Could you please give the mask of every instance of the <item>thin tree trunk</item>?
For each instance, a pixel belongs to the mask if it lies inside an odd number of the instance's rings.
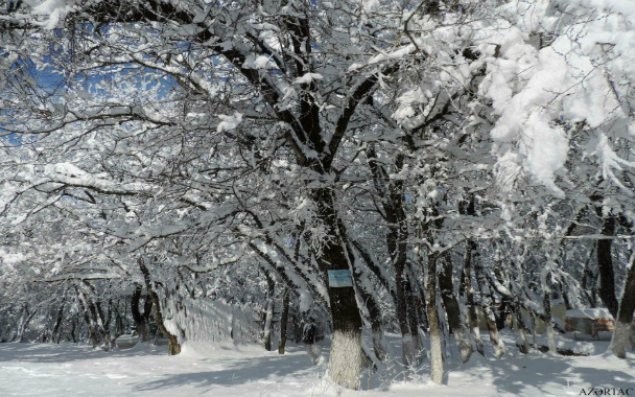
[[[114,332],[114,339],[115,339],[122,335],[124,331],[124,328],[123,319],[120,312],[119,307],[120,301],[118,301],[117,305],[113,306],[113,310],[115,319]],[[124,303],[124,307],[125,309],[125,305]]]
[[[381,311],[379,305],[374,297],[372,292],[366,290],[361,279],[362,275],[358,267],[358,263],[350,245],[348,250],[350,262],[353,264],[353,270],[352,274],[354,283],[354,287],[359,299],[363,303],[367,310],[368,314],[368,320],[371,326],[374,352],[377,359],[382,360],[384,359],[386,353],[386,349],[384,345],[383,336]]]
[[[84,297],[91,316],[93,320],[93,325],[96,333],[99,337],[103,350],[110,350],[112,346],[112,342],[110,338],[110,335],[102,308],[100,302],[91,300],[88,295],[84,294]],[[85,281],[83,283],[87,290],[91,292],[94,296],[94,287]]]
[[[407,298],[408,282],[405,270],[407,259],[407,248],[408,230],[405,212],[403,208],[403,182],[398,180],[390,180],[389,176],[385,169],[377,160],[377,155],[373,145],[369,145],[366,150],[366,154],[373,177],[375,187],[380,196],[381,202],[384,210],[388,228],[386,240],[388,250],[395,273],[395,285],[396,311],[397,321],[402,337],[402,359],[406,367],[413,369],[418,348],[418,336],[413,329],[412,313],[409,313],[409,306]],[[404,158],[400,153],[395,160],[395,166],[398,171],[403,168]]]
[[[140,283],[135,283],[135,289],[132,294],[130,303],[131,307],[131,311],[132,317],[136,327],[137,333],[139,337],[139,342],[146,342],[150,340],[149,333],[145,314],[146,312],[144,309],[144,313],[141,313],[139,307],[142,294],[142,287]],[[150,301],[147,297],[145,301]]]
[[[96,321],[102,340],[105,350],[109,350],[113,347],[112,342],[110,335],[109,325],[111,316],[110,310],[106,319],[100,302],[98,301],[94,303],[94,312],[96,317]]]
[[[475,342],[476,350],[482,355],[484,355],[483,345],[480,334],[480,330],[474,296],[474,289],[472,280],[473,276],[473,262],[478,258],[477,245],[473,239],[468,239],[465,246],[464,261],[460,290],[460,295],[465,297],[466,306],[465,315],[467,319],[467,326],[469,329],[472,340]],[[477,216],[475,196],[473,193],[468,193],[467,199],[459,203],[458,209],[460,214],[472,217]]]
[[[413,276],[411,275],[407,277],[406,290],[406,298],[408,303],[407,308],[407,314],[409,330],[412,340],[412,347],[414,351],[414,365],[417,365],[417,356],[422,349],[421,332],[420,334],[422,320],[420,315],[421,301],[419,296],[415,291],[416,285],[413,285]]]
[[[529,354],[529,344],[527,336],[527,327],[526,327],[522,312],[518,306],[516,306],[513,308],[516,321],[516,326],[518,334],[517,346],[518,346],[520,352],[524,354]]]
[[[480,335],[480,330],[476,308],[472,278],[472,263],[474,259],[476,244],[472,240],[468,240],[467,243],[464,260],[463,279],[462,289],[464,292],[467,308],[466,312],[467,316],[467,320],[471,334],[475,342],[477,351],[482,355],[484,354],[483,344]]]
[[[437,256],[434,254],[428,256],[428,272],[426,285],[427,309],[429,329],[430,343],[431,376],[431,380],[438,384],[442,384],[444,380],[444,368],[442,342],[442,334],[437,305]]]
[[[597,259],[600,282],[599,296],[614,318],[617,318],[618,304],[615,291],[615,283],[612,256],[612,238],[608,238],[598,240],[597,245]],[[610,214],[603,217],[602,235],[609,237],[613,237],[615,233],[616,220],[614,215]],[[598,214],[602,217],[602,208],[598,207]]]
[[[493,300],[491,296],[491,292],[488,282],[481,266],[478,266],[477,275],[477,281],[480,287],[480,303],[483,314],[489,333],[491,343],[494,349],[495,358],[500,358],[504,353],[505,349],[502,341],[499,335],[496,320],[492,306],[493,306]]]
[[[379,305],[371,293],[366,292],[358,281],[356,280],[357,289],[361,300],[366,306],[369,316],[369,320],[371,327],[373,344],[373,348],[377,359],[384,360],[386,353],[386,348],[384,344],[381,313]]]
[[[63,321],[63,316],[65,303],[62,303],[59,308],[57,313],[56,320],[52,333],[52,338],[54,342],[59,344],[61,336],[60,328]]]
[[[402,355],[403,364],[410,368],[415,365],[416,350],[414,336],[411,332],[411,328],[408,322],[408,315],[406,295],[407,285],[407,280],[403,270],[403,268],[397,267],[395,276],[396,286],[396,294],[397,298],[396,307],[397,322],[401,333]]]
[[[386,354],[386,348],[384,340],[384,335],[382,327],[381,314],[379,306],[374,298],[370,297],[370,298],[367,302],[370,317],[372,334],[373,349],[377,358],[381,361],[385,360]]]
[[[84,313],[84,319],[86,323],[88,331],[88,336],[91,343],[94,348],[98,347],[102,342],[103,333],[99,329],[99,325],[98,323],[96,309],[93,303],[87,295],[78,287],[76,287],[76,291],[78,296],[79,301]]]
[[[25,303],[22,308],[22,314],[19,322],[15,339],[16,340],[21,343],[24,343],[26,335],[25,334],[31,320],[35,314],[35,311],[31,312],[29,310],[29,306]]]
[[[495,318],[496,326],[499,331],[505,328],[508,317],[512,317],[513,319],[513,314],[511,309],[513,305],[512,306],[512,301],[510,297],[506,296],[501,296],[501,303],[499,309],[495,313]]]
[[[160,303],[159,297],[154,288],[149,271],[144,262],[143,258],[139,258],[138,261],[139,267],[143,275],[145,285],[151,300],[152,300],[152,304],[155,320],[159,329],[168,339],[168,355],[178,355],[181,351],[181,346],[178,340],[177,336],[168,331],[165,325]]]
[[[544,318],[543,318],[546,330],[548,342],[548,348],[550,353],[557,353],[556,336],[552,320],[552,311],[551,306],[550,295],[548,291],[545,291],[543,295],[543,305],[545,313]]]
[[[266,275],[268,289],[267,304],[266,302],[263,336],[264,346],[267,351],[272,351],[272,337],[273,317],[273,313],[274,309],[273,304],[275,296],[275,283],[273,279],[268,275]]]
[[[279,354],[285,354],[285,350],[286,346],[288,325],[288,319],[290,300],[290,292],[287,286],[285,288],[282,295],[283,297],[281,318],[280,321],[280,339],[278,349]]]
[[[453,335],[458,345],[461,358],[464,363],[468,361],[472,352],[472,346],[469,340],[469,337],[461,320],[460,306],[454,292],[453,277],[453,266],[449,252],[443,256],[444,261],[441,273],[439,276],[440,293],[447,315],[449,330]]]
[[[77,328],[77,320],[75,319],[74,318],[71,322],[71,327],[69,331],[69,334],[73,343],[77,343],[77,338],[75,334],[75,332]]]
[[[594,245],[585,264],[584,269],[583,275],[581,283],[582,290],[586,297],[591,308],[597,307],[597,274],[593,271],[592,267],[592,263],[597,262],[592,260],[597,249],[597,244]]]
[[[632,345],[635,341],[635,327],[633,324],[633,319],[635,308],[635,250],[630,259],[630,267],[628,271],[618,312],[616,319],[614,332],[611,344],[611,348],[614,354],[620,358],[626,358],[626,351],[631,349]]]

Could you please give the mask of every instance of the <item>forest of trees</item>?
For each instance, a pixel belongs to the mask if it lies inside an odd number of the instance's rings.
[[[443,383],[444,364],[452,354],[465,362],[473,355],[540,348],[530,342],[539,322],[546,324],[549,352],[557,353],[556,337],[564,329],[552,317],[552,305],[561,302],[568,308],[606,307],[616,322],[611,350],[621,358],[632,348],[635,299],[635,3],[627,1],[571,0],[0,0],[0,340],[85,341],[109,350],[116,337],[134,328],[143,341],[164,334],[173,355],[196,329],[202,307],[239,311],[246,320],[241,334],[283,354],[286,340],[297,338],[310,345],[325,337],[330,341],[329,377],[343,387],[358,388],[360,371],[386,358],[385,333],[400,333],[403,367],[413,369],[429,359],[432,380]],[[504,344],[498,332],[511,326],[518,337],[515,347]],[[481,341],[479,318],[485,318],[491,348]]]

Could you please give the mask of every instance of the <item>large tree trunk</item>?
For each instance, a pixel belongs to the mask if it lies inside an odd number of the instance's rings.
[[[635,249],[630,260],[630,267],[627,274],[627,277],[617,315],[615,324],[615,328],[611,344],[611,348],[615,355],[620,358],[626,358],[626,351],[631,349],[632,345],[635,341],[635,327],[633,324],[633,318],[635,310]]]
[[[350,286],[328,285],[328,291],[333,329],[333,333],[329,366],[329,375],[334,382],[344,387],[358,390],[363,360],[361,341],[362,320],[355,297],[355,293],[352,283],[352,275],[349,274]],[[345,229],[337,217],[331,189],[325,188],[317,188],[312,191],[312,199],[317,204],[319,216],[327,230],[327,237],[320,255],[316,257],[319,266],[326,280],[329,280],[329,271],[337,271],[350,272],[349,260],[345,251],[346,238]]]

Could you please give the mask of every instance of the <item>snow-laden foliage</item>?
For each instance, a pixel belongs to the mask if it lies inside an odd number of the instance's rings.
[[[365,363],[380,369],[387,358],[382,335],[387,331],[400,332],[406,373],[421,367],[427,338],[431,342],[433,380],[443,382],[444,362],[484,352],[478,321],[489,331],[497,358],[506,351],[497,330],[508,325],[518,330],[520,351],[528,350],[527,334],[546,324],[550,350],[556,350],[554,330],[565,331],[551,311],[561,300],[567,308],[605,305],[614,316],[631,302],[620,276],[635,271],[627,262],[633,247],[635,141],[635,6],[617,0],[451,1],[206,1],[33,0],[1,2],[0,25],[0,135],[0,313],[0,338],[89,339],[93,344],[111,347],[114,338],[132,326],[144,341],[153,333],[168,336],[171,353],[186,339],[250,341],[261,337],[269,350],[273,341],[297,339],[309,344],[332,334],[331,375],[338,384],[356,388]],[[329,284],[329,277],[350,271],[351,288]],[[362,328],[371,329],[372,343],[362,339]]]

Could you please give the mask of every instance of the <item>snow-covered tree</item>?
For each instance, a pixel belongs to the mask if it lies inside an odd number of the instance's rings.
[[[197,310],[226,310],[227,305],[261,313],[264,342],[269,350],[275,322],[285,336],[290,315],[301,319],[313,344],[317,328],[331,335],[330,378],[343,387],[358,388],[364,361],[384,359],[383,332],[388,329],[401,333],[404,366],[413,371],[419,365],[425,337],[429,338],[433,381],[444,382],[445,343],[456,342],[461,360],[467,361],[474,350],[483,353],[476,312],[483,313],[497,358],[506,351],[498,334],[509,313],[515,320],[520,350],[528,352],[527,334],[539,319],[548,325],[549,350],[557,352],[551,298],[561,295],[569,307],[597,304],[596,295],[618,320],[613,350],[624,357],[632,315],[632,260],[635,115],[632,6],[616,1],[284,1],[47,0],[2,2],[0,62],[2,158],[0,162],[1,282],[22,300],[1,307],[25,328],[33,314],[33,282],[48,286],[66,298],[38,302],[40,313],[64,313],[82,319],[94,344],[110,345],[116,326],[107,320],[121,309],[144,336],[151,320],[170,341],[170,351],[177,354],[181,342],[195,333]],[[363,349],[362,328],[372,329],[374,352]],[[624,284],[614,275],[629,274]]]

